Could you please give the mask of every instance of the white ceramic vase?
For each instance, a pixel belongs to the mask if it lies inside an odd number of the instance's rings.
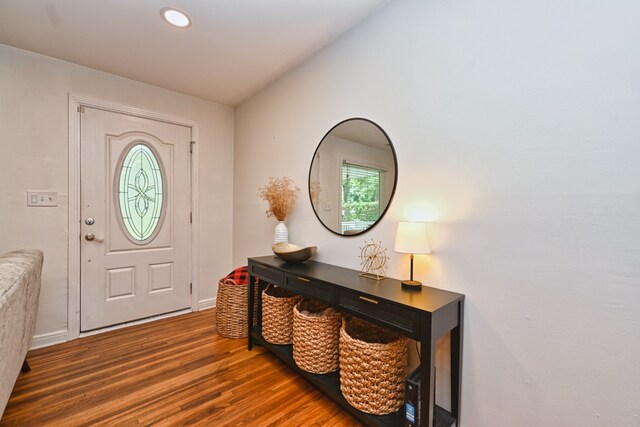
[[[273,243],[286,242],[288,242],[288,230],[284,222],[285,221],[279,221],[275,228],[274,234],[274,238]]]

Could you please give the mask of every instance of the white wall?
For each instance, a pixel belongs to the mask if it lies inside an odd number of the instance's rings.
[[[303,190],[288,224],[292,243],[318,244],[318,260],[358,269],[357,253],[364,240],[381,240],[391,252],[397,221],[429,219],[433,255],[417,257],[417,278],[427,283],[466,294],[462,416],[462,426],[640,426],[640,154],[640,57],[638,53],[640,2],[624,1],[395,0],[368,21],[236,109],[235,135],[234,264],[244,263],[247,256],[268,255],[275,221],[264,216],[265,205],[255,194],[270,176],[290,176]],[[325,132],[341,120],[356,116],[371,118],[387,131],[398,153],[399,181],[396,196],[383,222],[362,237],[336,237],[321,226],[312,211],[305,186],[313,152]],[[392,253],[390,276],[407,277],[408,256]],[[437,399],[446,405],[446,397],[440,392]]]
[[[199,187],[198,191],[200,224],[199,269],[199,298],[202,306],[213,305],[218,278],[227,274],[231,267],[231,249],[232,237],[229,225],[232,221],[232,189],[219,183],[230,182],[233,172],[233,127],[234,113],[231,107],[224,106],[6,46],[0,46],[0,252],[20,248],[39,248],[44,250],[45,258],[40,304],[35,334],[36,342],[45,343],[49,340],[65,339],[67,327],[68,254],[68,93],[196,121],[199,126]],[[26,189],[59,191],[59,206],[54,208],[27,208],[26,203]]]

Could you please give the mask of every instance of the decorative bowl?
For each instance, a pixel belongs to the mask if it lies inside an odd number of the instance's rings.
[[[272,250],[274,254],[286,262],[293,263],[298,263],[306,261],[314,255],[317,250],[317,246],[302,247],[285,242],[281,242],[272,245]]]

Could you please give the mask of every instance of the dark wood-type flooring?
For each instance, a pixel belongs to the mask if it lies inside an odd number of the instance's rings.
[[[215,310],[206,310],[121,329],[29,352],[28,356],[31,372],[20,374],[5,412],[0,422],[1,426],[37,426],[142,425],[175,426],[179,425],[228,426],[246,425],[255,426],[359,426],[358,422],[271,354],[259,347],[250,352],[246,349],[246,339],[226,339],[215,333]]]

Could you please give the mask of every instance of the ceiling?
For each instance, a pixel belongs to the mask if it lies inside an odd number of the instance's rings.
[[[359,23],[390,0],[162,0],[0,0],[0,44],[5,44],[220,103],[234,106],[248,98]],[[160,18],[160,9],[168,6],[183,10],[192,18],[193,24],[189,29],[173,28]]]

